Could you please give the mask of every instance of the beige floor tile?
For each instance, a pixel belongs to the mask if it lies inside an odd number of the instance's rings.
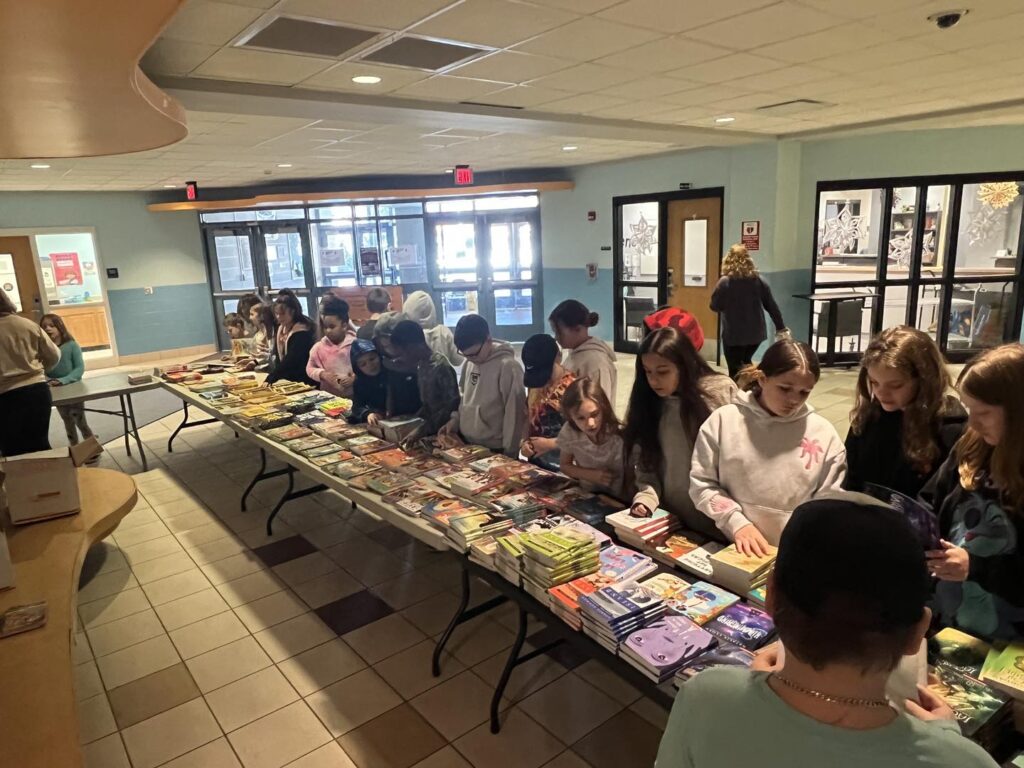
[[[662,730],[653,726],[626,708],[601,727],[594,730],[583,739],[573,745],[572,751],[596,768],[646,768],[654,764],[658,748],[662,735]]]
[[[160,522],[159,516],[148,505],[138,507],[134,509],[122,519],[118,526],[118,530],[127,530],[138,526],[145,525],[156,522]]]
[[[124,748],[120,734],[114,733],[84,746],[82,751],[85,768],[132,768]]]
[[[79,604],[78,609],[83,626],[88,629],[149,609],[150,605],[143,591],[139,588],[133,588],[93,601]]]
[[[202,698],[198,698],[123,730],[122,734],[133,768],[154,768],[218,738],[222,735],[214,717]]]
[[[187,514],[197,511],[204,511],[205,507],[201,502],[195,499],[181,499],[174,503],[156,504],[152,505],[154,510],[162,520],[167,520],[180,515]]]
[[[326,554],[357,579],[368,586],[372,586],[394,578],[413,569],[411,564],[397,558],[387,549],[364,537],[343,542],[326,550]]]
[[[520,711],[514,707],[503,716],[500,734],[491,734],[489,723],[482,724],[455,742],[453,746],[475,766],[486,766],[490,768],[538,768],[565,750],[565,745]]]
[[[93,654],[85,633],[80,631],[75,633],[72,644],[72,663],[76,665],[85,663],[93,660]]]
[[[182,551],[180,544],[171,534],[159,538],[122,548],[125,557],[132,566]]]
[[[130,570],[126,569],[122,569],[96,575],[84,586],[78,590],[78,600],[79,604],[85,603],[109,596],[138,586],[138,582]]]
[[[299,701],[260,719],[228,735],[229,740],[246,768],[278,768],[312,752],[317,748],[331,741],[331,736],[305,702]]]
[[[217,585],[234,580],[255,572],[265,570],[264,563],[254,554],[247,550],[243,552],[212,563],[202,565],[201,569],[213,584]]]
[[[365,668],[366,664],[361,657],[357,654],[339,638],[336,638],[278,663],[278,667],[301,696],[306,696]]]
[[[171,533],[176,534],[181,534],[217,522],[218,519],[214,513],[204,510],[197,510],[167,519],[165,524]]]
[[[588,763],[579,756],[570,750],[567,750],[553,760],[543,766],[543,768],[591,768],[590,764]]]
[[[197,568],[193,568],[175,575],[148,583],[142,587],[152,605],[159,606],[210,588],[210,583],[203,573]]]
[[[206,694],[207,703],[225,732],[230,732],[299,699],[298,694],[276,667],[271,666]]]
[[[187,702],[199,696],[200,692],[184,664],[179,663],[116,688],[108,692],[108,697],[118,728],[123,729]]]
[[[316,552],[291,560],[273,567],[273,571],[285,582],[292,587],[332,572],[338,570],[339,566],[321,552]]]
[[[402,703],[401,697],[379,676],[371,669],[365,669],[306,697],[306,700],[333,736],[337,737],[354,729]]]
[[[452,746],[446,746],[415,765],[413,768],[473,768]]]
[[[567,743],[574,743],[612,717],[623,708],[621,704],[571,673],[565,675],[519,702],[518,707]]]
[[[129,564],[123,553],[118,549],[112,539],[108,538],[97,544],[90,550],[90,556],[93,556],[93,549],[102,548],[102,561],[96,572],[99,575],[121,570],[125,570],[129,569]]]
[[[401,611],[401,615],[411,622],[427,635],[433,636],[443,631],[448,624],[458,605],[458,598],[450,593],[445,592],[436,595]]]
[[[511,647],[514,639],[514,634],[485,615],[457,627],[446,646],[446,650],[450,652],[464,664],[471,666],[484,660],[495,654]]]
[[[132,570],[138,580],[142,584],[146,584],[196,568],[196,564],[188,554],[182,550],[169,555],[142,563],[133,564]]]
[[[104,692],[102,681],[96,664],[92,659],[76,666],[74,670],[74,679],[76,700],[80,701],[95,696]]]
[[[505,692],[505,698],[513,702],[518,701],[567,673],[566,668],[546,655],[542,654],[516,667],[510,679]],[[473,667],[473,671],[492,687],[497,684],[507,659],[507,652],[502,652]],[[524,646],[524,652],[531,650],[529,643]]]
[[[204,590],[155,607],[157,613],[167,630],[171,631],[203,619],[224,612],[229,607],[217,591],[212,587]]]
[[[101,657],[128,647],[137,643],[165,634],[163,626],[155,613],[151,608],[126,617],[93,627],[87,630],[91,646],[96,656]]]
[[[307,606],[290,592],[282,591],[235,608],[235,613],[251,632],[257,632],[306,612]]]
[[[78,702],[79,737],[82,744],[87,744],[117,731],[117,726],[110,708],[106,695],[102,693]]]
[[[141,543],[160,538],[171,533],[162,521],[157,520],[148,524],[135,526],[124,529],[120,528],[111,535],[121,549],[125,549]]]
[[[286,768],[358,768],[340,746],[335,742],[331,742],[295,761],[287,764]]]
[[[418,643],[425,639],[425,635],[399,614],[393,614],[347,633],[344,637],[345,641],[371,665]]]
[[[596,660],[591,660],[578,667],[572,672],[586,681],[626,707],[641,697],[640,691],[607,667]]]
[[[358,529],[346,522],[336,521],[328,525],[304,531],[302,535],[319,549],[326,549],[334,545],[363,535]]]
[[[441,657],[441,676],[433,677],[431,670],[431,660],[435,645],[434,640],[426,640],[404,651],[389,657],[375,665],[377,672],[406,699],[410,699],[427,690],[455,676],[465,669],[459,661],[446,652]]]
[[[251,508],[247,512],[241,512],[237,510],[237,499],[235,504],[222,507],[211,505],[218,514],[217,518],[237,535],[255,528],[264,527],[268,510]]]
[[[298,532],[283,522],[275,520],[273,527],[273,532],[269,537],[266,533],[264,519],[264,526],[257,528],[253,528],[238,534],[238,538],[250,548],[254,548],[279,541],[296,535]]]
[[[198,565],[203,565],[215,562],[248,551],[244,543],[233,537],[225,537],[190,549],[189,553]]]
[[[493,689],[488,686],[478,677],[471,672],[465,671],[413,698],[410,703],[429,723],[449,741],[454,740],[488,719]]]
[[[217,521],[176,534],[176,538],[187,550],[225,538],[233,535],[231,530]]]
[[[226,685],[272,665],[272,661],[250,635],[185,661],[200,690],[206,693]]]
[[[336,637],[335,633],[313,613],[305,613],[256,633],[254,637],[275,662],[279,662]]]
[[[435,581],[416,572],[411,572],[374,586],[371,591],[384,600],[396,610],[401,610],[409,607],[443,591],[443,587]]]
[[[222,737],[171,761],[165,764],[160,768],[242,768],[228,740]]]
[[[402,704],[339,738],[338,742],[351,759],[361,768],[408,768],[446,745],[444,738],[408,704]],[[395,734],[402,734],[402,738],[395,738]]]
[[[235,614],[229,610],[171,632],[171,639],[183,659],[189,659],[249,635],[248,631]]]
[[[348,596],[364,589],[364,585],[343,570],[339,569],[295,586],[294,591],[309,607],[314,609]]]
[[[102,679],[107,690],[113,689],[137,679],[178,663],[180,659],[170,639],[165,635],[161,635],[98,658],[97,662]]]
[[[271,572],[266,570],[257,570],[245,576],[217,585],[216,588],[231,607],[236,607],[281,591],[286,588],[285,584]]]
[[[641,697],[629,707],[630,710],[641,717],[656,728],[662,731],[666,728],[669,712],[665,708],[657,704],[647,697]]]

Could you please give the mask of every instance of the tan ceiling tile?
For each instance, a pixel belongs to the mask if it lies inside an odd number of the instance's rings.
[[[578,93],[586,93],[615,85],[635,78],[635,73],[620,70],[595,64],[583,64],[534,80],[529,84],[541,87]]]
[[[835,26],[841,22],[840,18],[789,2],[780,2],[736,17],[701,27],[687,33],[696,39],[721,46],[729,46],[741,42],[746,50]]]
[[[888,36],[881,34],[878,29],[860,23],[846,23],[842,25],[807,35],[793,37],[754,49],[756,54],[792,63],[803,63],[820,60],[825,61],[847,54],[859,56],[861,50],[888,42]]]
[[[220,0],[225,3],[263,9],[268,9],[274,6],[279,0]]]
[[[699,120],[703,120],[709,123],[714,113],[702,107],[685,107],[681,108],[674,108],[651,114],[651,121],[661,123],[671,123],[676,124]]]
[[[584,61],[588,61],[640,45],[660,37],[657,33],[617,24],[590,17],[585,17],[543,34],[516,47],[520,51]]]
[[[474,100],[478,97],[491,92],[502,84],[482,80],[442,75],[437,75],[404,87],[395,92],[396,96],[421,99],[436,99],[444,101],[455,101]]]
[[[162,37],[173,40],[214,45],[224,45],[228,43],[262,15],[262,10],[210,0],[191,0],[178,11],[162,34]]]
[[[413,27],[412,32],[416,34],[468,43],[499,47],[506,47],[578,19],[577,15],[560,10],[504,0],[466,0],[461,3]]]
[[[692,2],[684,3],[679,0],[629,0],[598,13],[599,17],[614,21],[672,34],[702,26],[723,19],[733,17],[770,4],[778,0],[728,0],[728,2]]]
[[[389,93],[411,84],[427,78],[429,73],[418,70],[377,65],[367,62],[343,62],[330,67],[301,82],[299,87],[359,93]],[[381,78],[381,82],[374,84],[358,84],[353,82],[351,78],[361,75],[377,76]]]
[[[581,14],[592,14],[600,11],[622,1],[623,0],[530,0],[535,4],[564,10]]]
[[[520,85],[494,91],[477,98],[476,101],[503,106],[526,108],[532,108],[544,103],[566,98],[572,95],[571,93],[536,87]]]
[[[857,73],[855,77],[860,77],[868,72],[890,67],[907,62],[920,60],[934,56],[938,52],[933,48],[908,40],[900,41],[888,41],[875,46],[858,50],[855,55],[849,54],[826,62],[834,67],[836,63],[845,61],[849,63],[851,71],[853,62],[857,61]]]
[[[858,0],[854,3],[847,0],[800,0],[805,5],[810,6],[831,15],[842,18],[869,18],[897,10],[921,5],[923,0]]]
[[[683,37],[673,37],[658,40],[634,47],[629,50],[596,59],[594,63],[641,72],[660,73],[678,69],[683,66],[718,59],[731,53],[730,49],[706,44],[702,42]]]
[[[680,79],[652,75],[600,89],[599,93],[633,100],[652,99],[668,94],[675,93],[694,88],[703,87],[702,83],[685,81]]]
[[[194,75],[200,77],[291,85],[302,81],[332,65],[332,60],[234,48],[226,48],[219,51],[208,59],[194,71]]]
[[[190,72],[218,50],[218,46],[160,38],[153,45],[143,57],[140,63],[143,70],[149,74],[184,75]]]
[[[661,102],[640,100],[641,101],[630,101],[617,105],[594,110],[588,113],[601,118],[631,120],[646,122],[662,122],[652,116],[656,114],[665,112],[664,106]]]
[[[738,78],[734,81],[736,85],[753,90],[766,91],[789,89],[800,91],[805,84],[838,76],[837,73],[811,66],[790,66],[761,74],[756,74]]]
[[[511,51],[500,51],[470,62],[453,70],[449,70],[447,74],[520,84],[574,66],[576,62],[544,56],[528,54]]]
[[[450,4],[453,0],[286,0],[281,11],[286,14],[337,21],[379,29],[401,30],[423,19]]]
[[[730,114],[734,112],[751,112],[765,106],[782,103],[792,99],[787,96],[778,94],[762,93],[757,93],[737,96],[727,99],[708,103],[708,108],[719,114]],[[809,109],[815,108],[808,106]]]
[[[749,90],[729,84],[718,84],[689,90],[674,94],[666,94],[660,100],[669,106],[703,106],[720,101],[750,94]]]
[[[781,62],[745,53],[734,53],[722,58],[707,62],[689,65],[676,70],[672,70],[669,75],[705,83],[717,83],[780,69],[784,66]]]
[[[581,114],[591,112],[603,108],[621,105],[625,103],[623,99],[597,94],[583,94],[548,103],[541,106],[541,111],[574,114]]]

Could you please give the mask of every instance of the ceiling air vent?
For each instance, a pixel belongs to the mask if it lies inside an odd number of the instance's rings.
[[[762,106],[757,108],[757,112],[773,115],[786,115],[800,113],[833,105],[826,102],[810,99],[796,99],[788,101]]]
[[[435,71],[479,55],[490,50],[463,45],[406,36],[373,51],[362,57],[364,61],[424,70]]]
[[[283,17],[279,17],[243,43],[244,47],[266,48],[293,53],[332,57],[337,57],[363,44],[377,36],[376,32],[326,23]]]

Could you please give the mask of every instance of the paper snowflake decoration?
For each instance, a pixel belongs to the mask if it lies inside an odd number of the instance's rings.
[[[1004,225],[1008,212],[1006,208],[998,209],[986,204],[971,214],[964,232],[967,236],[971,246],[987,241],[992,237],[1000,226]]]
[[[631,234],[627,244],[640,255],[647,255],[657,243],[657,226],[649,224],[641,212],[638,222],[635,224],[630,224]]]
[[[1017,182],[984,183],[979,185],[977,196],[981,202],[995,209],[1002,209],[1008,207],[1020,194]]]
[[[866,236],[866,226],[861,215],[852,215],[847,204],[843,206],[834,218],[824,220],[824,231],[821,241],[821,247],[832,247],[835,252],[842,253],[851,253],[856,246],[857,240]]]
[[[891,237],[889,243],[889,258],[893,260],[896,265],[904,267],[909,266],[913,247],[913,232],[909,232],[895,237]]]

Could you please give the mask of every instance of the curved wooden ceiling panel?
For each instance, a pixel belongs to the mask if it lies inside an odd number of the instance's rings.
[[[147,150],[172,144],[187,136],[185,112],[181,105],[154,85],[138,67],[138,61],[185,0],[0,0],[0,158],[47,158],[109,155]]]

